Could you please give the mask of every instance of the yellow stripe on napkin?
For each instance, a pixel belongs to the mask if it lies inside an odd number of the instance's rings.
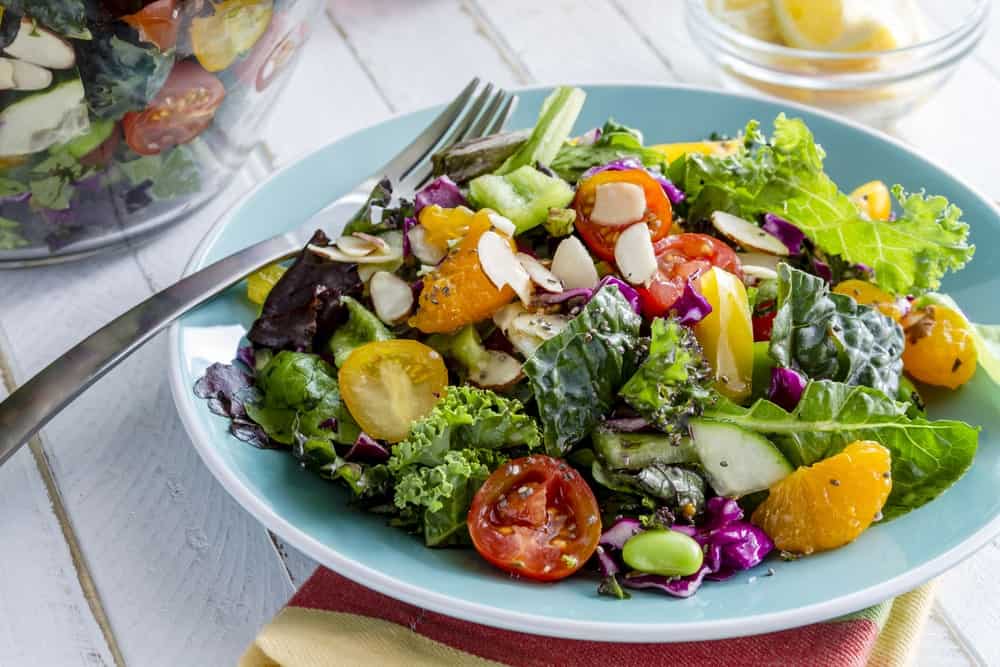
[[[878,638],[869,658],[868,667],[903,667],[912,663],[933,604],[936,579],[920,587],[896,598],[893,602],[889,617]]]

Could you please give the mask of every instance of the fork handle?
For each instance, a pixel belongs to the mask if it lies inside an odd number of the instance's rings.
[[[0,404],[0,466],[54,416],[86,389],[178,317],[266,265],[292,257],[301,250],[301,241],[292,234],[284,234],[255,244],[216,262],[192,274],[145,300],[83,340],[18,388]]]

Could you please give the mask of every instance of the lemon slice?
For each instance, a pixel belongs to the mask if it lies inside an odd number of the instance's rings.
[[[801,49],[826,50],[843,37],[845,30],[845,14],[842,0],[772,0],[771,3],[781,35],[788,45]]]
[[[869,19],[857,23],[849,27],[838,40],[828,47],[831,50],[845,52],[872,52],[894,50],[900,45],[893,31],[887,26],[877,21]]]
[[[710,12],[718,18],[740,32],[764,41],[775,43],[781,43],[781,34],[771,6],[771,0],[709,0],[707,4]]]

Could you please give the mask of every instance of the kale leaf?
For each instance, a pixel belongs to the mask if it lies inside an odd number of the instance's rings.
[[[174,62],[173,53],[164,54],[153,44],[141,42],[135,30],[123,23],[116,23],[103,30],[91,40],[76,43],[77,63],[85,89],[88,105],[96,117],[117,120],[130,111],[138,111],[146,108],[162,87],[170,72]]]
[[[625,380],[635,372],[640,345],[639,334],[641,319],[616,287],[608,285],[597,292],[577,316],[556,336],[544,342],[524,364],[524,372],[530,381],[544,430],[545,451],[554,456],[562,456],[593,430],[603,416],[610,411]]]
[[[808,465],[833,455],[855,440],[874,440],[890,450],[892,461],[892,490],[882,513],[888,519],[902,515],[931,501],[958,480],[970,466],[977,448],[979,429],[959,421],[946,420],[930,421],[921,417],[911,418],[907,416],[908,405],[888,398],[878,390],[819,379],[808,384],[795,410],[790,413],[763,398],[746,409],[726,401],[705,412],[706,417],[729,422],[767,436],[796,467]]]
[[[872,307],[860,304],[848,296],[832,293],[823,279],[804,272],[783,263],[778,266],[777,305],[769,351],[779,366],[798,369],[811,379],[827,379],[878,389],[888,396],[897,396],[902,371],[903,331],[896,322]]]
[[[690,218],[699,219],[719,208],[751,220],[767,211],[782,216],[797,225],[821,252],[841,258],[847,264],[864,264],[874,269],[874,282],[894,294],[916,293],[937,288],[945,272],[959,269],[971,259],[975,248],[967,243],[968,225],[960,221],[961,211],[942,197],[904,193],[898,185],[892,189],[902,208],[901,216],[891,222],[866,219],[823,170],[824,153],[805,124],[800,119],[788,119],[782,114],[777,117],[771,142],[764,141],[754,120],[746,127],[746,151],[724,157],[689,153],[682,164],[671,166],[671,177],[687,192]]]
[[[356,265],[332,261],[305,248],[272,289],[264,303],[260,317],[252,325],[248,338],[257,345],[277,349],[309,350],[320,349],[342,321],[346,308],[340,301],[343,295],[359,295],[363,289]],[[319,229],[310,240],[310,245],[327,246],[331,241]]]
[[[328,348],[334,359],[335,366],[340,367],[355,348],[370,342],[390,340],[395,337],[378,318],[357,300],[348,296],[343,296],[341,302],[348,310],[348,320],[337,329],[330,338]]]
[[[87,9],[85,0],[5,0],[3,4],[6,11],[15,14],[29,17],[46,27],[66,37],[81,39],[91,39],[91,33],[86,25]]]
[[[702,354],[701,348],[690,329],[679,324],[678,320],[658,318],[653,321],[649,354],[638,370],[621,389],[619,394],[631,407],[662,431],[674,437],[678,443],[687,432],[686,419],[701,414],[705,406],[714,402],[715,393],[711,390],[710,369]]]

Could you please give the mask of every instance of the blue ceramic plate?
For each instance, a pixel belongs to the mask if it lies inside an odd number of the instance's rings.
[[[938,500],[893,522],[873,528],[847,547],[794,562],[774,561],[722,583],[708,583],[692,598],[680,601],[651,592],[636,592],[627,603],[596,595],[596,579],[581,575],[555,585],[512,580],[484,562],[473,550],[430,550],[418,539],[385,525],[384,519],[351,509],[342,490],[300,469],[286,452],[257,450],[227,435],[227,421],[210,413],[190,388],[211,362],[230,360],[256,313],[240,285],[179,321],[172,329],[170,371],[176,405],[194,443],[211,471],[237,500],[271,530],[319,562],[371,588],[425,608],[488,625],[553,636],[618,641],[670,641],[715,639],[771,631],[836,617],[907,591],[969,556],[1000,531],[1000,442],[996,416],[1000,396],[982,372],[962,391],[932,396],[931,414],[985,425],[972,471]],[[964,271],[946,281],[945,287],[976,321],[1000,322],[1000,279],[988,251],[1000,246],[1000,212],[980,194],[921,155],[883,135],[803,107],[696,88],[632,85],[587,85],[588,98],[577,131],[601,124],[610,116],[642,130],[649,143],[692,140],[715,131],[734,133],[753,117],[766,125],[783,109],[804,118],[828,152],[827,169],[846,190],[874,178],[944,195],[963,209],[980,253]],[[297,226],[381,164],[421,131],[437,110],[429,109],[385,121],[321,149],[290,165],[254,191],[197,248],[189,269],[194,270],[253,242]],[[521,90],[521,105],[510,127],[532,126],[546,89]],[[758,578],[768,567],[774,567],[775,576]]]

